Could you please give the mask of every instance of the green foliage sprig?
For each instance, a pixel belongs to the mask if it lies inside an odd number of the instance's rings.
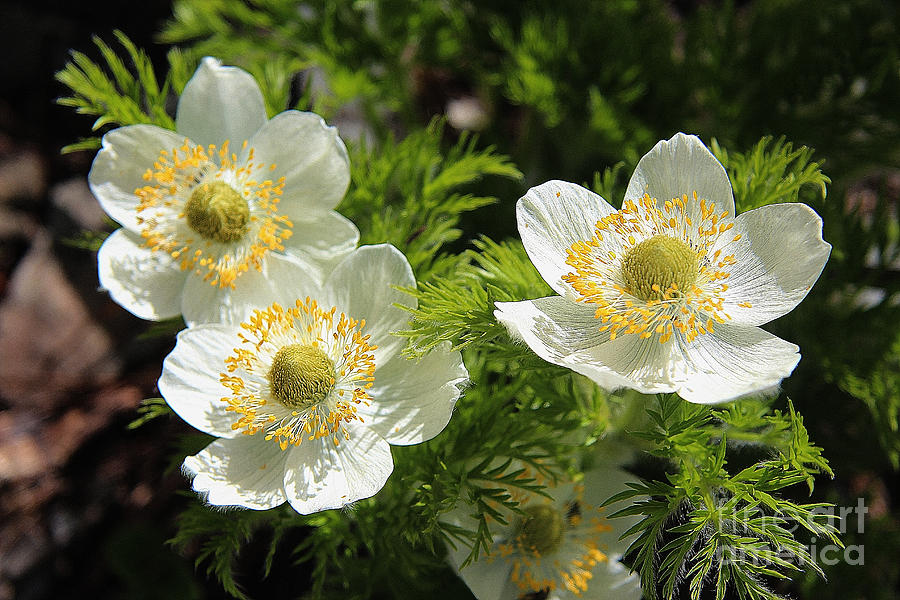
[[[831,181],[821,170],[821,163],[813,160],[813,150],[806,147],[796,149],[782,138],[763,137],[749,152],[728,154],[716,141],[712,140],[711,149],[726,169],[732,182],[736,208],[738,213],[770,204],[802,201],[801,194],[808,186],[819,192],[822,199],[826,196],[826,185]]]
[[[440,121],[433,121],[428,127],[397,142],[390,138],[381,146],[372,150],[363,145],[354,152],[351,162],[351,178],[354,183],[338,209],[356,223],[362,232],[361,243],[390,242],[403,251],[420,279],[427,278],[428,273],[449,266],[454,258],[440,258],[439,252],[445,245],[458,239],[462,232],[457,226],[461,214],[493,203],[497,198],[461,191],[484,177],[491,176],[519,179],[523,176],[505,156],[497,154],[492,148],[481,149],[477,148],[477,138],[464,135],[446,151],[442,146],[444,127]]]
[[[167,109],[170,93],[180,94],[192,74],[194,65],[177,49],[169,50],[167,75],[159,79],[150,60],[143,50],[137,48],[123,32],[116,31],[114,35],[125,51],[126,59],[122,58],[108,45],[96,36],[93,41],[102,55],[105,64],[98,64],[81,52],[72,52],[72,61],[56,74],[56,79],[70,89],[72,94],[58,99],[60,105],[72,107],[77,113],[97,116],[91,130],[97,131],[108,125],[128,125],[147,123],[174,130],[174,122]],[[65,147],[62,152],[97,149],[100,145],[99,137],[91,137]]]
[[[814,474],[832,474],[818,447],[811,444],[804,425],[789,400],[786,414],[777,410],[767,416],[764,401],[745,400],[726,409],[687,404],[673,395],[658,395],[656,408],[647,411],[652,425],[633,434],[653,443],[653,454],[674,462],[677,468],[665,480],[632,484],[630,489],[612,497],[606,504],[629,498],[646,497],[612,516],[640,515],[643,519],[629,530],[638,536],[628,550],[641,577],[643,590],[651,598],[669,598],[684,588],[693,600],[698,600],[708,587],[714,590],[716,599],[722,599],[730,588],[743,598],[773,600],[784,598],[765,585],[763,578],[784,579],[806,567],[823,574],[806,546],[795,538],[791,523],[820,538],[841,546],[837,530],[830,522],[834,517],[823,512],[829,505],[821,503],[797,504],[775,494],[798,483],[807,483],[811,494]],[[727,440],[731,431],[745,443],[760,443],[777,453],[775,457],[763,460],[732,474],[727,468]]]
[[[454,348],[460,349],[474,343],[483,349],[515,355],[521,353],[520,348],[509,343],[506,330],[493,316],[496,301],[513,301],[550,295],[552,292],[529,260],[520,242],[495,243],[486,237],[472,242],[480,252],[468,251],[460,256],[449,275],[443,276],[437,275],[409,292],[418,300],[417,308],[411,310],[412,316],[410,329],[399,333],[410,340],[406,352],[410,355],[422,355],[443,342],[450,342]]]

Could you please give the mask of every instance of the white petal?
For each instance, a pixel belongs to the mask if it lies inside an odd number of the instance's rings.
[[[218,437],[233,438],[241,435],[230,427],[236,420],[235,414],[226,411],[227,403],[221,399],[229,395],[229,391],[220,381],[220,374],[225,371],[225,358],[231,354],[235,345],[239,344],[238,328],[221,325],[203,325],[180,331],[175,347],[163,362],[162,374],[158,382],[160,393],[172,409],[184,420],[197,429]]]
[[[183,145],[185,139],[183,135],[151,125],[142,124],[117,128],[103,136],[101,149],[94,159],[88,179],[92,193],[109,216],[131,231],[138,233],[142,230],[136,219],[139,200],[134,191],[148,184],[142,177],[159,157],[161,150],[169,151]]]
[[[598,507],[611,497],[628,489],[627,483],[639,481],[637,477],[621,469],[603,466],[586,471],[584,479],[584,502],[592,507]],[[629,506],[630,501],[621,500],[600,510],[604,523],[612,529],[601,533],[603,545],[600,549],[606,552],[621,555],[628,547],[630,540],[618,540],[622,535],[641,518],[637,516],[629,516],[609,519],[605,517]]]
[[[498,541],[514,534],[513,519],[505,526],[496,522],[491,525],[494,541],[494,554],[488,555],[481,549],[478,559],[464,568],[459,568],[470,552],[470,547],[465,541],[455,540],[453,546],[447,544],[447,559],[478,600],[499,600],[508,598],[512,600],[518,597],[518,587],[514,585],[510,590],[512,562],[499,556],[499,552],[496,548]],[[460,502],[442,517],[445,522],[471,530],[477,530],[478,522],[469,515],[475,509],[470,505]]]
[[[679,395],[687,401],[702,404],[725,402],[748,394],[765,392],[776,386],[793,371],[800,359],[798,347],[757,327],[725,324],[715,325],[715,332],[697,336],[692,343],[685,342],[682,337],[677,338],[681,353],[676,353],[672,368],[672,377]]]
[[[212,144],[219,146],[226,140],[230,141],[232,149],[236,151],[244,141],[248,141],[265,122],[267,117],[263,97],[255,80],[249,73],[236,67],[224,66],[216,59],[206,57],[186,85],[178,103],[176,125],[178,133],[188,137],[197,144],[205,146]]]
[[[590,240],[594,235],[596,222],[616,210],[600,196],[580,186],[567,182],[554,180],[532,188],[519,200],[516,207],[518,228],[523,244],[530,259],[545,280],[558,294],[565,295],[570,292],[569,287],[561,278],[574,270],[566,262],[567,251],[574,242]]]
[[[417,301],[411,296],[393,287],[415,287],[415,279],[406,257],[396,247],[386,244],[359,247],[337,266],[325,282],[324,299],[354,319],[366,319],[364,331],[372,336],[372,343],[378,346],[375,355],[377,364],[382,364],[399,351],[405,344],[405,339],[389,334],[394,331],[405,329],[409,321],[409,313],[393,305],[398,304],[415,307]]]
[[[318,297],[320,290],[319,285],[303,265],[290,257],[276,253],[268,253],[264,259],[262,272],[252,268],[235,279],[235,289],[213,286],[198,275],[192,273],[186,281],[181,309],[187,324],[191,326],[200,323],[221,323],[238,324],[247,319],[254,309],[263,309],[277,302],[284,306],[293,306],[296,300],[307,296]]]
[[[632,516],[609,519],[605,517],[629,505],[631,501],[620,501],[601,509],[599,518],[612,529],[597,532],[593,527],[593,520],[585,518],[582,522],[582,526],[589,530],[589,534],[595,541],[602,552],[607,555],[608,560],[595,566],[592,570],[592,577],[582,598],[638,600],[641,596],[640,577],[619,562],[631,539],[619,539],[630,527],[639,521],[640,517]],[[604,466],[586,471],[584,479],[584,502],[586,506],[595,509],[611,496],[628,489],[626,483],[637,481],[638,478],[620,469]],[[564,589],[560,589],[556,597],[561,599],[575,597]]]
[[[482,550],[478,560],[463,568],[458,570],[459,575],[477,600],[512,600],[520,597],[522,591],[510,580],[512,570],[512,562],[499,556],[499,551],[495,549],[494,553],[498,556],[487,557]],[[453,566],[457,568],[469,553],[469,548],[457,541],[457,551],[450,549],[451,554],[450,559],[454,561]]]
[[[494,313],[497,319],[509,328],[512,335],[522,338],[536,354],[549,362],[569,368],[592,379],[603,388],[610,390],[627,386],[643,393],[674,391],[667,369],[672,344],[661,344],[652,340],[643,340],[635,335],[621,335],[611,342],[608,333],[599,332],[600,322],[594,318],[594,309],[589,305],[577,304],[561,297],[549,297],[531,301],[496,303],[499,310]]]
[[[235,439],[220,439],[213,442],[197,455],[186,457],[183,466],[185,472],[193,478],[193,490],[204,495],[207,503],[217,506],[237,506],[258,510],[265,510],[281,505],[286,500],[282,485],[287,452],[282,451],[276,442],[265,440],[262,435],[242,435]]]
[[[113,300],[133,314],[143,319],[159,320],[177,317],[181,312],[181,300],[186,274],[166,253],[152,250],[143,246],[141,237],[124,229],[119,229],[111,234],[104,242],[98,253],[98,275],[101,289],[107,290]]]
[[[364,420],[375,431],[390,443],[402,445],[415,444],[430,439],[442,431],[450,419],[454,406],[460,395],[460,386],[468,380],[468,374],[459,351],[450,351],[450,343],[444,343],[418,361],[396,355],[385,364],[378,366],[375,373],[375,385],[369,390],[374,401],[370,407],[360,407]]]
[[[647,194],[662,203],[685,194],[691,199],[693,192],[697,192],[698,198],[714,203],[717,212],[727,211],[729,216],[734,216],[734,202],[731,184],[723,166],[696,136],[678,133],[669,140],[658,142],[639,162],[631,178],[625,194],[626,199],[636,200]]]
[[[350,181],[349,160],[346,149],[335,128],[327,125],[321,117],[313,113],[290,110],[280,113],[267,122],[253,137],[246,152],[252,147],[255,153],[255,161],[263,166],[276,165],[274,170],[266,173],[266,177],[275,180],[284,176],[285,183],[279,206],[279,211],[293,219],[303,219],[306,211],[332,210],[344,196]]]
[[[732,230],[721,236],[723,255],[734,254],[737,262],[732,268],[731,275],[725,282],[730,286],[725,294],[724,312],[730,315],[735,323],[750,325],[763,324],[789,312],[803,300],[821,273],[831,251],[831,245],[822,239],[822,220],[809,206],[797,203],[764,206],[739,215]],[[736,234],[743,236],[736,242],[732,241]],[[739,303],[750,303],[751,307],[740,307]]]
[[[329,275],[336,265],[355,249],[359,241],[359,231],[352,222],[334,211],[314,213],[314,218],[307,221],[293,221],[292,235],[284,243],[286,253],[303,265],[313,278],[321,282]]]
[[[339,445],[335,446],[330,437],[303,441],[300,446],[290,449],[284,480],[284,486],[288,501],[298,513],[307,514],[329,509],[339,508],[355,501],[373,496],[382,488],[393,469],[393,464],[389,444],[379,436],[365,426],[354,422],[346,426],[351,439],[339,438]]]
[[[583,600],[640,600],[642,596],[641,581],[640,577],[637,573],[633,573],[624,565],[620,561],[621,555],[611,553],[606,561],[595,566],[591,572],[592,577],[588,585],[588,590],[579,597]],[[576,598],[570,594],[564,596],[560,594],[559,598]]]

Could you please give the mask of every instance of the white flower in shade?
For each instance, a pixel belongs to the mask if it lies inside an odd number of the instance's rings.
[[[514,492],[524,513],[510,516],[507,525],[492,523],[493,543],[488,554],[480,554],[479,559],[459,570],[459,574],[478,600],[513,600],[544,591],[548,600],[563,600],[577,597],[591,599],[637,600],[641,598],[640,578],[619,562],[630,541],[618,539],[637,521],[638,517],[605,518],[625,506],[624,502],[598,509],[607,498],[626,489],[625,482],[635,479],[623,471],[613,468],[602,468],[586,472],[580,484],[562,484],[545,490],[552,498],[531,494],[522,496]],[[468,547],[458,544],[456,548],[448,547],[451,564],[458,568],[469,553]],[[472,511],[455,509],[457,524],[475,527],[474,520],[463,515]]]
[[[336,266],[320,289],[298,266],[279,285],[282,293],[302,294],[301,299],[284,307],[277,304],[255,311],[241,325],[203,324],[182,331],[171,354],[165,359],[158,387],[170,407],[192,426],[220,438],[184,462],[184,469],[193,479],[193,488],[214,505],[266,509],[288,502],[302,514],[339,507],[375,494],[384,484],[393,469],[390,445],[415,444],[436,436],[448,422],[467,375],[460,353],[442,345],[416,363],[400,355],[404,339],[390,334],[408,324],[408,313],[394,304],[415,304],[412,298],[392,286],[414,287],[415,280],[406,258],[391,245],[361,247]]]
[[[607,389],[629,387],[643,393],[675,392],[694,403],[716,403],[772,388],[792,372],[799,360],[798,347],[757,327],[791,311],[804,298],[821,273],[832,247],[822,239],[822,219],[807,205],[796,203],[767,205],[735,216],[732,189],[724,168],[697,137],[679,134],[659,143],[641,159],[628,185],[622,209],[618,211],[596,194],[571,183],[551,181],[529,190],[517,205],[518,228],[527,253],[542,276],[560,296],[520,302],[497,303],[496,317],[543,359],[585,375]]]
[[[89,175],[90,188],[106,212],[123,226],[108,238],[98,253],[100,283],[119,304],[140,318],[157,320],[183,315],[188,324],[232,320],[249,306],[268,304],[274,282],[293,264],[300,264],[319,279],[358,244],[359,232],[350,221],[333,211],[349,185],[349,159],[336,130],[312,113],[285,111],[268,121],[261,92],[252,76],[239,68],[222,66],[216,59],[205,58],[179,99],[175,132],[150,125],[125,126],[106,133]]]

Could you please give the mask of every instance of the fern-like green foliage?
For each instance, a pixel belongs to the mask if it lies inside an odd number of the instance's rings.
[[[900,307],[895,300],[900,289],[896,266],[900,261],[900,228],[888,184],[883,178],[876,176],[864,180],[848,193],[848,200],[842,205],[829,202],[822,206],[826,237],[834,246],[827,272],[831,289],[841,289],[841,300],[825,303],[809,314],[809,328],[815,332],[806,344],[810,352],[821,357],[823,364],[822,375],[849,395],[841,400],[866,411],[869,417],[859,426],[875,433],[870,439],[877,440],[884,452],[884,459],[895,471],[900,469],[900,431],[897,424],[900,417],[900,380],[897,375],[900,364],[900,345],[896,325],[900,320]],[[833,324],[827,331],[815,330],[822,322]],[[855,416],[863,412],[854,410]]]
[[[727,170],[732,181],[736,207],[738,213],[769,204],[816,200],[803,195],[809,187],[823,198],[826,194],[826,186],[831,180],[821,172],[821,163],[812,160],[813,150],[803,147],[796,149],[782,137],[777,140],[765,136],[750,150],[744,153],[728,153],[713,140],[711,146],[713,152]]]
[[[71,95],[56,100],[60,105],[72,107],[79,113],[96,116],[92,129],[97,131],[108,125],[129,125],[143,123],[155,124],[163,128],[174,129],[174,122],[167,109],[170,93],[179,94],[193,72],[194,65],[177,49],[169,51],[167,74],[162,78],[157,77],[153,66],[145,52],[134,45],[125,34],[116,30],[115,35],[125,54],[125,59],[99,38],[95,37],[94,42],[104,61],[100,65],[81,52],[72,52],[72,61],[56,74],[56,79],[71,90]],[[100,138],[90,137],[64,148],[63,152],[100,148]]]
[[[412,310],[411,329],[399,333],[410,339],[407,351],[410,355],[420,355],[445,342],[450,342],[454,348],[460,349],[474,343],[483,348],[514,355],[521,352],[515,345],[510,345],[505,329],[494,319],[495,302],[547,296],[553,293],[529,260],[520,242],[496,243],[485,238],[473,242],[479,252],[469,251],[460,256],[447,276],[435,276],[410,292],[417,300],[417,308]]]
[[[190,42],[196,54],[218,56],[251,72],[259,79],[285,78],[302,69],[307,69],[304,92],[298,100],[298,108],[314,110],[330,121],[342,107],[357,101],[366,117],[374,117],[386,107],[408,114],[412,112],[408,94],[409,88],[405,71],[410,66],[403,51],[409,33],[403,31],[402,36],[390,35],[406,29],[400,26],[394,31],[373,27],[375,5],[344,0],[329,2],[321,0],[304,3],[301,9],[293,0],[242,3],[225,1],[203,2],[181,1],[174,2],[173,18],[160,37],[168,43]],[[377,118],[369,118],[369,124],[376,128],[379,138],[388,131]],[[402,19],[410,15],[412,6],[401,3],[396,18]],[[423,15],[431,3],[422,3]]]
[[[70,237],[64,238],[60,241],[67,246],[84,250],[91,252],[97,252],[100,248],[105,240],[108,236],[108,232],[100,232],[88,230],[83,230]],[[115,222],[107,218],[108,224],[112,229],[116,227]],[[70,146],[66,151],[74,151]]]
[[[128,429],[135,429],[143,425],[152,420],[165,415],[172,414],[172,410],[162,397],[155,397],[153,398],[147,398],[143,400],[137,410],[139,416],[128,424]]]
[[[215,512],[196,504],[181,514],[178,523],[178,532],[170,542],[173,546],[180,547],[201,539],[201,546],[194,564],[205,568],[208,575],[215,576],[228,594],[241,600],[250,600],[234,577],[235,561],[244,545],[263,527],[267,527],[273,532],[265,559],[263,577],[267,574],[272,562],[280,537],[286,529],[297,526],[295,513],[283,508],[264,512],[254,511]]]
[[[832,474],[819,449],[810,443],[805,427],[789,401],[787,413],[776,411],[770,415],[763,401],[746,400],[722,410],[687,404],[673,395],[659,395],[656,408],[648,410],[652,426],[634,434],[654,444],[653,454],[675,462],[677,469],[664,480],[632,484],[631,489],[612,497],[607,503],[629,498],[649,496],[612,516],[640,515],[643,519],[629,531],[638,535],[628,551],[641,575],[644,593],[650,598],[669,598],[683,594],[697,600],[709,587],[720,600],[732,589],[742,598],[773,600],[783,598],[765,584],[765,578],[786,579],[790,573],[809,568],[821,573],[807,547],[793,535],[799,527],[820,538],[841,545],[824,503],[798,504],[779,496],[776,492],[804,482],[812,493],[813,476],[820,473]],[[727,444],[730,437],[774,450],[777,455],[735,472],[728,471]]]
[[[749,144],[765,131],[809,144],[828,157],[831,174],[845,173],[850,165],[882,164],[887,156],[895,156],[900,129],[895,111],[883,109],[900,93],[900,79],[896,75],[900,53],[899,20],[895,8],[877,0],[857,0],[817,5],[814,10],[803,0],[756,0],[743,7],[736,3],[701,5],[686,23],[683,68],[679,70],[683,89],[690,90],[698,122],[707,124],[702,130],[727,141],[731,147]],[[714,125],[706,118],[712,111],[716,115]]]
[[[518,19],[506,19],[498,16],[491,21],[491,34],[502,57],[500,82],[505,100],[534,112],[539,123],[550,131],[550,135],[533,140],[545,149],[539,156],[552,160],[547,150],[564,151],[566,147],[595,145],[604,157],[636,159],[635,149],[652,142],[653,133],[630,112],[649,92],[653,81],[652,72],[671,62],[671,58],[659,52],[662,41],[672,36],[670,26],[661,16],[662,5],[651,1],[640,7],[634,3],[612,1],[601,3],[578,3],[578,18],[565,8],[574,7],[574,3],[562,2],[563,6],[529,6]],[[624,31],[630,31],[630,43],[618,43]],[[611,63],[629,62],[629,68],[613,69]],[[585,51],[594,59],[582,60]],[[654,38],[659,45],[644,43]]]
[[[437,259],[438,252],[447,244],[460,238],[461,230],[457,227],[460,215],[495,202],[496,198],[467,192],[465,188],[487,176],[497,176],[515,179],[521,178],[521,174],[505,156],[495,153],[492,148],[478,149],[476,138],[463,135],[448,151],[442,148],[443,125],[437,120],[423,130],[412,134],[398,143],[389,138],[381,147],[370,151],[366,146],[359,147],[351,156],[351,179],[353,184],[338,209],[357,224],[362,233],[361,243],[390,242],[403,251],[420,279],[425,278],[430,271],[444,267],[455,259]]]
[[[871,414],[879,440],[895,470],[900,469],[900,338],[897,338],[880,360],[865,370],[863,375],[847,370],[839,378],[839,385],[849,394],[865,403]]]

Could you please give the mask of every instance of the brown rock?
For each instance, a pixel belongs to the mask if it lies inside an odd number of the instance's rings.
[[[13,579],[25,572],[42,558],[50,548],[46,530],[37,515],[25,515],[21,518],[12,520],[4,524],[3,535],[0,539],[0,555],[3,559],[0,563],[0,578],[8,577]]]
[[[68,390],[98,387],[114,378],[119,369],[118,361],[111,355],[112,343],[105,331],[91,319],[81,299],[69,283],[50,250],[50,239],[42,232],[35,237],[32,247],[18,265],[8,283],[7,294],[0,306],[0,394],[10,405],[45,409],[56,405]]]
[[[0,240],[18,237],[22,237],[28,239],[32,238],[35,233],[38,229],[38,225],[34,218],[29,214],[21,211],[10,210],[0,205]]]
[[[33,150],[20,150],[14,154],[0,160],[0,203],[19,197],[36,199],[41,197],[46,186],[46,163],[39,153]]]
[[[51,201],[56,207],[65,212],[83,229],[94,231],[103,229],[106,222],[106,214],[92,194],[86,180],[82,178],[76,178],[54,186],[50,191]]]
[[[0,444],[0,482],[7,480],[15,480],[35,477],[46,471],[48,463],[37,440],[28,434],[4,439]]]

